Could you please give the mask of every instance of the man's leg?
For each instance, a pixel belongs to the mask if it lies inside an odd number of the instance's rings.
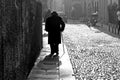
[[[54,54],[54,44],[50,44],[51,54],[48,56],[52,57]]]
[[[54,47],[56,55],[54,56],[58,56],[59,54],[59,44],[54,44],[55,49]]]

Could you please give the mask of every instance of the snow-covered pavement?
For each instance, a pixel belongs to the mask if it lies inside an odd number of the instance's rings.
[[[82,24],[66,24],[66,27],[64,33],[63,31],[64,42],[67,48],[69,56],[70,56],[71,62],[73,66],[74,70],[75,75],[76,73],[76,79],[78,76],[78,80],[120,80],[120,38],[114,37],[110,35],[96,29],[95,28],[89,29],[86,25]]]

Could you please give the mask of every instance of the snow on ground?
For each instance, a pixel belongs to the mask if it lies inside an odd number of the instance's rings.
[[[81,24],[67,24],[64,32],[63,33],[64,38],[64,42],[67,47],[68,53],[70,57],[72,65],[73,65],[74,71],[77,75],[79,79],[77,80],[120,80],[120,39],[116,37],[110,36],[110,35],[98,30],[94,28],[90,29],[85,25]]]

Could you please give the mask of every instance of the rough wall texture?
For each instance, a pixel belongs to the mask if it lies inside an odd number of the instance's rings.
[[[113,4],[109,4],[108,7],[108,13],[109,17],[108,15],[109,19],[109,22],[115,24],[117,24],[118,19],[117,16],[117,12],[118,4],[116,3],[111,3]]]
[[[0,25],[0,80],[25,80],[30,71],[33,66],[35,61],[39,54],[42,47],[42,7],[41,3],[35,2],[35,0],[0,0],[0,23],[3,23],[1,24]]]
[[[2,55],[3,57],[2,52],[2,34],[1,36],[2,32],[2,29],[1,31],[2,27],[2,22],[1,24],[2,20],[2,7],[1,9],[2,5],[2,1],[0,1],[0,80],[2,80],[2,75],[3,77],[2,73],[3,71],[2,67],[3,69],[3,59]]]

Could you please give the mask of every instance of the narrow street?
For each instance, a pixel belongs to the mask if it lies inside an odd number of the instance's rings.
[[[0,19],[1,23],[0,28],[0,80],[120,80],[120,0],[0,0]],[[90,29],[85,25],[79,23],[84,23],[91,26],[95,25],[99,27]],[[54,53],[53,52],[60,55],[55,55],[58,57],[47,56]],[[58,33],[63,31],[63,35],[61,37]],[[64,23],[62,22],[66,22],[66,27],[64,31]],[[61,42],[58,49],[58,43]],[[46,29],[45,27],[46,24]]]
[[[64,42],[67,48],[70,59],[74,70],[74,75],[76,75],[76,80],[78,77],[78,80],[120,80],[120,39],[116,37],[114,37],[110,35],[96,29],[95,28],[89,29],[86,25],[82,24],[66,24],[66,27],[64,33],[63,31]]]

